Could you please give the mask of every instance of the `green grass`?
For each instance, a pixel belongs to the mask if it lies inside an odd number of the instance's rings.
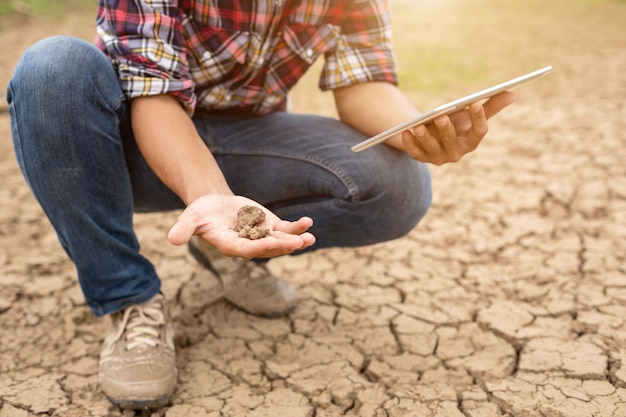
[[[566,22],[575,22],[581,19],[604,19],[608,9],[613,12],[610,23],[626,15],[626,0],[501,0],[498,7],[494,7],[495,0],[392,0],[395,51],[398,59],[398,73],[401,90],[429,95],[463,91],[468,92],[552,64],[552,50],[558,47],[566,33],[575,39],[577,28],[574,24],[555,24],[555,16],[562,16]]]
[[[43,21],[50,20],[57,20],[63,18],[64,14],[73,11],[81,12],[89,10],[93,15],[93,11],[97,6],[97,0],[0,0],[0,31],[9,30],[17,26],[20,26],[30,21],[37,20]]]
[[[8,2],[0,4],[0,16],[8,16],[16,14],[32,16],[59,13],[63,2],[53,0],[49,1],[43,0],[9,0]]]
[[[96,0],[5,0],[0,3],[0,17],[8,17],[16,15],[35,17],[46,16],[55,17],[61,15],[66,10],[73,7],[84,5],[93,5]]]
[[[484,80],[487,68],[479,62],[471,64],[452,52],[442,48],[430,47],[421,47],[417,54],[407,48],[398,48],[398,76],[403,89],[431,92],[441,91],[459,84],[464,85],[478,83]]]

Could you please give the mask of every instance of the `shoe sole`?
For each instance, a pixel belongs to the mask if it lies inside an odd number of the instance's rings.
[[[159,397],[154,399],[146,400],[117,400],[112,398],[105,394],[109,401],[122,409],[132,409],[137,410],[152,409],[161,408],[166,406],[171,403],[171,397],[169,396]]]
[[[223,298],[231,305],[239,310],[252,315],[269,318],[279,318],[287,315],[294,311],[297,307],[298,303],[280,312],[270,313],[258,313],[252,312],[232,302],[225,297]],[[194,258],[197,261],[204,267],[211,271],[218,279],[223,288],[223,283],[218,273],[214,269],[210,263],[198,248],[197,248],[189,241],[188,246],[189,252]]]

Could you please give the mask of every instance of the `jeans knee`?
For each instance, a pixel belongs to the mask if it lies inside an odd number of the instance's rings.
[[[432,192],[430,172],[427,165],[410,160],[405,166],[395,166],[390,169],[396,172],[388,183],[382,185],[386,188],[380,190],[380,203],[377,208],[377,212],[381,241],[393,240],[407,235],[414,229],[426,214],[430,207],[432,200]]]
[[[55,36],[36,43],[27,50],[17,64],[7,90],[7,95],[16,132],[23,129],[24,134],[30,133],[30,137],[51,136],[50,128],[55,126],[56,132],[90,128],[86,122],[106,116],[117,117],[125,99],[116,72],[105,54],[93,45],[81,39],[65,36]],[[59,122],[51,125],[52,120]]]
[[[12,81],[13,86],[28,85],[34,83],[44,83],[50,79],[57,78],[59,74],[67,73],[68,71],[72,71],[73,61],[66,58],[73,48],[73,45],[80,40],[65,36],[54,36],[40,41],[32,45],[22,56],[14,70]]]
[[[408,208],[400,223],[405,228],[401,232],[401,236],[405,236],[414,229],[427,213],[430,207],[432,200],[432,190],[430,173],[427,165],[420,163],[419,166],[420,175],[413,178],[413,184],[409,187],[409,191],[403,194],[403,197],[409,199]]]
[[[60,99],[70,91],[76,88],[78,83],[90,73],[90,66],[95,65],[101,68],[103,63],[108,64],[106,56],[93,45],[81,39],[68,36],[54,36],[40,41],[31,46],[22,56],[15,68],[9,85],[13,96],[18,96],[22,99],[27,99],[42,91],[46,92],[46,96],[53,102]]]

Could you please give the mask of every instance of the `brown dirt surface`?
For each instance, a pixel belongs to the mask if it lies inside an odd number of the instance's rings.
[[[221,416],[506,417],[625,417],[626,413],[626,85],[626,4],[622,1],[542,0],[394,0],[402,77],[410,95],[423,109],[545,65],[554,65],[554,73],[517,90],[517,102],[491,122],[490,133],[478,150],[458,163],[433,169],[434,203],[425,220],[406,238],[365,248],[324,250],[298,257],[275,259],[268,265],[298,288],[302,300],[297,310],[285,319],[263,319],[247,315],[220,301],[218,283],[199,269],[185,249],[167,245],[166,234],[178,213],[139,215],[135,218],[143,252],[156,263],[174,314],[180,379],[172,406],[150,412],[119,411],[109,403],[97,387],[97,360],[107,321],[95,319],[84,303],[73,268],[19,172],[12,149],[8,113],[0,113],[0,326],[0,417],[62,416],[67,417],[112,416],[211,417]],[[35,40],[60,32],[91,39],[93,13],[70,13],[57,22],[45,19],[29,20],[0,31],[0,84],[5,85],[20,54]],[[313,93],[315,81],[304,80],[292,97],[294,109],[333,114],[329,95]],[[438,86],[420,78],[424,72],[437,75]]]
[[[239,237],[247,238],[253,240],[262,238],[268,235],[269,229],[265,227],[256,226],[265,220],[265,213],[259,207],[246,205],[240,208],[237,213],[237,224],[234,230],[239,232]]]

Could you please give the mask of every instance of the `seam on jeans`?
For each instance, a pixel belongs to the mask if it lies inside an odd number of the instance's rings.
[[[318,158],[314,158],[307,155],[296,154],[287,152],[283,153],[279,153],[275,151],[270,151],[262,148],[251,151],[237,151],[227,150],[223,147],[215,146],[210,150],[215,152],[216,156],[236,155],[257,156],[267,156],[283,158],[287,159],[288,158],[304,161],[325,169],[340,179],[342,183],[346,188],[352,202],[360,202],[360,197],[357,186],[343,170],[339,167],[328,163]]]
[[[301,204],[299,203],[295,205],[285,206],[279,208],[274,212],[282,218],[286,218],[290,217],[295,218],[291,213],[301,213],[305,211],[300,209],[300,207],[306,207],[308,212],[312,213],[316,212],[318,208],[334,208],[338,207],[340,203],[346,201],[339,198],[333,198],[326,201],[317,201],[313,203],[309,202]]]
[[[21,166],[22,173],[25,179],[26,183],[30,186],[31,182],[28,174],[28,170],[26,167],[26,161],[24,157],[23,143],[19,129],[18,119],[17,108],[14,103],[14,99],[15,97],[11,82],[9,82],[7,88],[12,98],[9,103],[9,114],[14,116],[11,117],[12,121],[12,128],[14,135],[14,147],[16,154],[19,152],[19,155],[16,155],[18,161]]]
[[[122,105],[122,104],[126,99],[126,97],[124,93],[122,91],[116,99],[113,104],[113,109],[115,110],[116,114],[120,109]]]
[[[201,138],[211,153],[213,153],[215,149],[214,138],[215,140],[215,132],[212,125],[209,121],[208,118],[199,116],[197,120],[195,117],[199,115],[196,113],[192,118],[194,125],[199,124],[196,128]]]
[[[111,100],[106,96],[98,89],[94,83],[92,78],[90,77],[88,81],[92,88],[96,91],[104,101],[110,105],[112,110],[117,113],[121,107],[122,103],[127,99],[123,91],[121,91]]]

